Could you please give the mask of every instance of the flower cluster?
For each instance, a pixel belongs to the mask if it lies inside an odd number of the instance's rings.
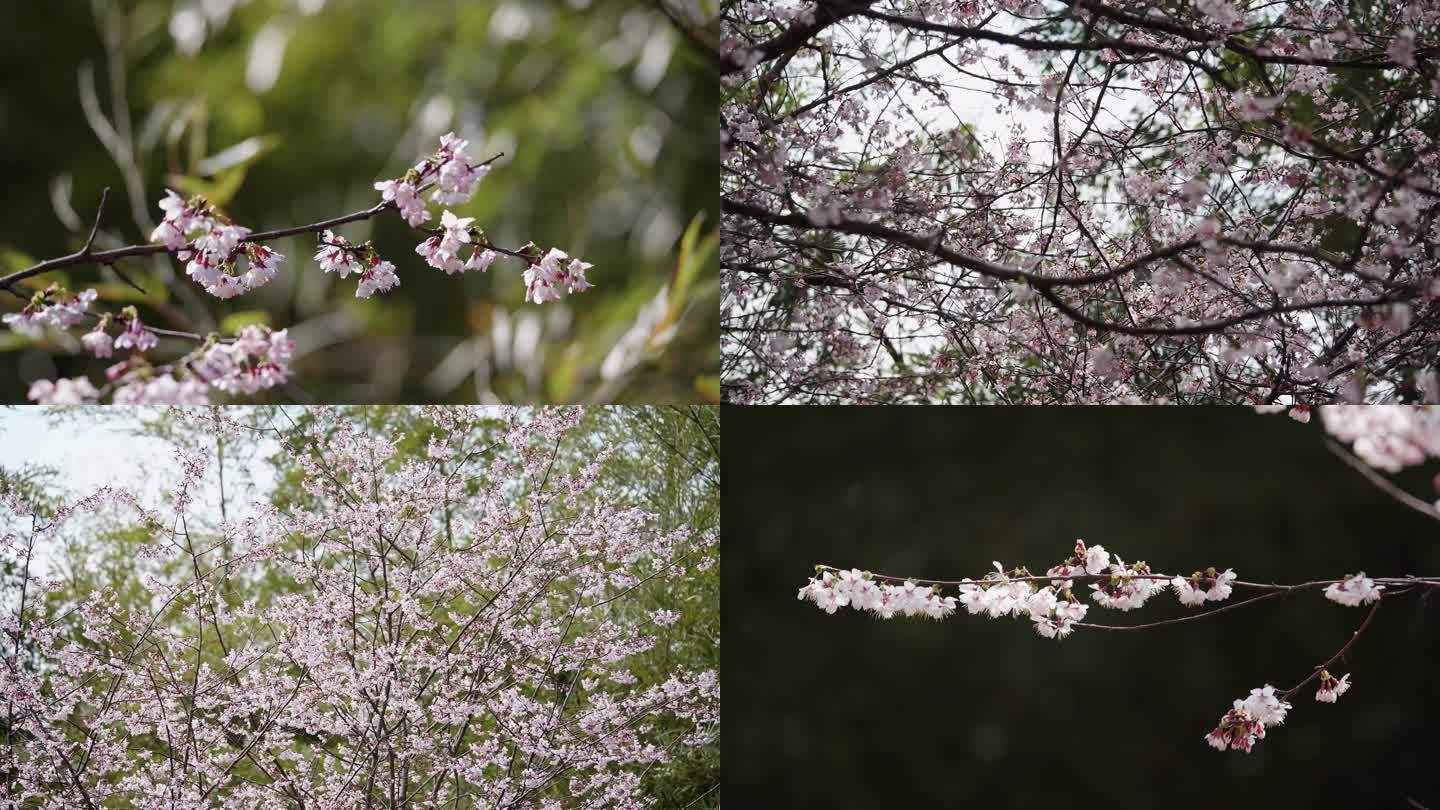
[[[558,301],[566,294],[581,292],[591,287],[585,276],[585,271],[594,265],[573,258],[561,250],[552,248],[537,262],[533,262],[524,273],[526,288],[526,300],[539,304],[548,301]]]
[[[1320,683],[1315,696],[1317,702],[1335,703],[1348,689],[1350,685],[1348,673],[1337,680],[1328,670],[1322,670],[1319,677]]]
[[[293,343],[286,330],[272,331],[267,327],[255,325],[244,327],[234,339],[221,341],[215,334],[207,338],[202,346],[170,366],[155,368],[141,354],[154,346],[155,334],[145,328],[130,307],[119,317],[128,324],[122,334],[112,340],[115,348],[135,347],[136,353],[129,358],[110,367],[106,373],[112,400],[117,404],[208,404],[215,390],[230,395],[252,395],[285,382],[290,378]],[[40,380],[31,385],[28,398],[39,404],[79,404],[99,401],[105,392],[96,388],[85,378],[55,380]],[[96,336],[110,337],[102,330],[106,322],[85,338]]]
[[[938,620],[953,614],[957,601],[969,614],[998,618],[1010,616],[1029,618],[1042,638],[1066,638],[1086,616],[1089,608],[1073,591],[1075,578],[1096,579],[1091,585],[1092,599],[1100,606],[1123,611],[1139,608],[1152,596],[1173,585],[1183,605],[1227,599],[1237,575],[1230,569],[1218,574],[1213,567],[1186,578],[1154,574],[1146,562],[1127,564],[1100,545],[1090,546],[1078,539],[1071,556],[1048,569],[1044,576],[1034,576],[1024,567],[1007,570],[998,560],[994,570],[978,580],[966,578],[956,584],[957,597],[943,594],[944,584],[882,577],[856,569],[834,572],[824,568],[797,593],[800,600],[811,601],[829,614],[848,606],[887,618],[898,616],[927,616]]]
[[[1266,736],[1266,727],[1282,724],[1291,705],[1276,695],[1274,687],[1268,684],[1261,688],[1253,689],[1249,697],[1235,700],[1231,709],[1225,713],[1216,727],[1204,738],[1213,747],[1222,751],[1229,748],[1247,753],[1253,748],[1254,743]]]
[[[1217,573],[1213,567],[1203,572],[1195,572],[1190,578],[1176,576],[1171,583],[1177,593],[1181,604],[1189,606],[1197,606],[1209,601],[1222,601],[1230,596],[1236,575],[1230,568],[1223,573]]]
[[[71,405],[95,402],[99,394],[87,377],[54,380],[42,379],[32,383],[27,392],[27,398],[38,404]]]
[[[400,179],[380,181],[375,184],[385,202],[393,202],[407,223],[430,234],[414,250],[428,265],[451,275],[469,272],[484,272],[504,253],[530,260],[524,275],[527,302],[538,303],[560,300],[564,295],[583,291],[591,287],[584,272],[592,266],[554,247],[543,255],[532,243],[517,251],[501,251],[492,244],[471,217],[459,217],[448,209],[442,210],[440,229],[425,229],[421,227],[432,218],[420,197],[420,192],[432,185],[436,188],[430,199],[443,205],[464,204],[472,197],[480,179],[489,171],[488,162],[478,163],[467,153],[468,142],[450,133],[442,136],[440,149],[414,166]],[[320,260],[323,270],[334,265],[335,259]]]
[[[184,199],[174,191],[167,188],[166,197],[158,204],[166,216],[151,234],[150,242],[163,244],[181,260],[187,261],[186,273],[212,295],[225,300],[265,285],[274,278],[284,257],[269,247],[245,241],[251,234],[250,229],[235,224],[219,213],[201,196]],[[247,266],[242,272],[237,263],[243,256]]]
[[[96,300],[97,294],[93,288],[75,294],[57,285],[51,285],[45,289],[35,294],[27,305],[19,313],[8,313],[3,316],[3,322],[16,332],[32,337],[39,337],[46,328],[66,330],[80,323],[86,315],[90,304]]]
[[[470,227],[474,219],[456,217],[450,210],[444,210],[442,216],[440,232],[417,245],[415,252],[424,258],[430,266],[452,275],[469,271],[485,272],[498,257],[498,253],[486,246],[483,234],[478,228]],[[468,244],[470,251],[469,258],[460,259],[462,251]]]
[[[854,569],[836,574],[826,570],[799,590],[798,599],[811,601],[827,613],[834,614],[839,608],[849,606],[857,610],[870,611],[881,618],[926,616],[935,619],[944,618],[954,612],[956,604],[955,597],[942,596],[934,588],[907,581],[901,585],[875,582],[871,573]]]
[[[353,245],[342,236],[327,230],[322,233],[315,259],[325,273],[335,272],[342,280],[352,273],[360,275],[355,297],[368,299],[376,292],[385,292],[399,285],[400,281],[391,262],[382,260],[370,241],[360,245]]]
[[[135,375],[128,381],[115,387],[113,398],[114,404],[206,404],[210,402],[208,388],[205,383],[192,377],[180,379],[167,373],[154,376]]]
[[[1373,580],[1361,572],[1354,575],[1347,576],[1344,581],[1328,585],[1324,591],[1326,598],[1339,604],[1353,607],[1372,603],[1381,599],[1381,592],[1385,586],[1375,584]]]
[[[1109,576],[1091,584],[1094,601],[1103,607],[1124,611],[1140,608],[1151,597],[1163,591],[1169,583],[1166,578],[1156,577],[1148,564],[1143,561],[1127,565],[1117,557],[1116,563],[1109,566],[1108,571]],[[1183,598],[1184,594],[1177,586],[1177,590]]]
[[[262,326],[253,325],[243,328],[235,340],[229,343],[213,342],[191,366],[192,371],[211,386],[229,395],[250,395],[286,382],[290,376],[290,364],[294,346],[286,330],[272,331]]]

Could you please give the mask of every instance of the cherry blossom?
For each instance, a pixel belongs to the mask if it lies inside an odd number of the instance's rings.
[[[27,393],[28,399],[38,404],[82,404],[95,401],[99,394],[87,378],[80,377],[71,379],[60,379],[53,381],[44,379],[35,381],[30,387]]]
[[[1334,703],[1348,690],[1350,685],[1348,673],[1338,679],[1334,678],[1327,670],[1323,670],[1320,674],[1319,686],[1314,699],[1319,702]]]
[[[360,251],[353,246],[344,237],[326,229],[320,236],[320,244],[314,256],[323,273],[336,273],[342,280],[352,273],[361,273],[364,267],[359,258]]]
[[[66,330],[82,322],[90,306],[97,299],[97,292],[91,288],[74,295],[58,285],[52,285],[44,290],[35,294],[27,305],[19,313],[7,313],[1,320],[14,331],[33,337],[42,334],[46,328]]]
[[[418,189],[412,182],[402,179],[400,180],[388,180],[375,183],[374,188],[382,192],[382,199],[394,202],[405,221],[412,227],[418,227],[431,220],[431,215],[420,198]]]
[[[114,339],[108,333],[109,317],[107,316],[100,321],[94,329],[82,336],[81,341],[83,346],[97,358],[108,358],[112,356]]]
[[[393,264],[387,261],[380,260],[378,256],[372,256],[370,264],[362,274],[355,295],[360,298],[369,298],[376,292],[385,292],[401,284]]]
[[[1325,590],[1325,597],[1341,605],[1354,607],[1375,602],[1380,599],[1384,585],[1377,585],[1362,572],[1347,577],[1344,581],[1328,585]]]
[[[1189,577],[1175,577],[1171,582],[1182,605],[1195,606],[1211,601],[1222,601],[1230,596],[1232,591],[1232,584],[1236,578],[1234,571],[1229,569],[1222,573],[1217,573],[1213,568],[1203,572],[1197,572]]]
[[[121,334],[114,339],[113,346],[116,349],[132,348],[137,353],[144,353],[158,345],[158,337],[142,323],[134,307],[126,307],[122,315],[125,325]]]

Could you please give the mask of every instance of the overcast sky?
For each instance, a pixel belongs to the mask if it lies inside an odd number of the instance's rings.
[[[13,471],[29,465],[51,467],[58,472],[56,483],[69,498],[81,497],[104,485],[134,491],[147,506],[160,506],[165,493],[179,479],[171,442],[137,432],[142,418],[158,414],[160,409],[107,406],[77,410],[24,406],[0,408],[0,466]],[[260,452],[243,472],[233,460],[226,467],[227,512],[232,522],[245,513],[243,504],[268,495],[274,484],[272,470],[263,460],[276,448],[273,442],[265,439]],[[189,512],[218,524],[219,484],[212,455],[205,486]],[[63,415],[53,415],[53,410],[63,410]]]

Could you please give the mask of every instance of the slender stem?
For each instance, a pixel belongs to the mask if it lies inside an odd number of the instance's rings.
[[[1344,645],[1332,656],[1323,663],[1315,667],[1311,674],[1294,687],[1284,692],[1282,698],[1288,700],[1291,696],[1316,678],[1333,663],[1344,655],[1370,624],[1384,599],[1376,601],[1371,609],[1364,619]]]

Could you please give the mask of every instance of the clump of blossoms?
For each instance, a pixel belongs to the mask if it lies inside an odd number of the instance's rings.
[[[356,291],[356,298],[369,298],[376,292],[386,292],[400,284],[394,265],[382,259],[369,241],[361,245],[353,245],[343,237],[327,230],[322,233],[315,259],[325,273],[335,272],[342,280],[352,273],[358,274],[359,280]]]
[[[1276,695],[1274,687],[1268,684],[1261,688],[1253,689],[1249,697],[1235,700],[1231,709],[1227,711],[1218,724],[1205,738],[1210,745],[1218,750],[1233,749],[1247,753],[1251,751],[1255,742],[1265,737],[1267,726],[1274,726],[1282,724],[1291,705]]]
[[[498,257],[499,253],[482,245],[483,231],[470,225],[475,219],[457,217],[448,210],[442,213],[441,228],[437,233],[419,244],[415,250],[430,266],[452,275],[465,272],[485,272]],[[468,247],[470,252],[468,257],[462,260],[460,255]]]
[[[584,273],[594,265],[571,257],[557,247],[543,253],[531,243],[515,251],[500,248],[492,243],[481,228],[474,225],[474,218],[458,216],[448,209],[441,211],[440,227],[432,229],[422,227],[432,219],[421,198],[422,191],[433,186],[432,200],[443,205],[463,204],[471,199],[481,178],[489,171],[489,162],[476,162],[467,152],[468,142],[450,133],[442,136],[440,149],[414,166],[402,178],[377,182],[374,187],[381,192],[383,201],[394,203],[407,223],[430,235],[414,249],[430,266],[451,275],[469,272],[485,272],[503,254],[530,262],[524,274],[526,301],[538,304],[559,300],[566,295],[584,291],[591,286]],[[321,264],[323,269],[337,260],[331,254]]]
[[[1203,572],[1196,572],[1189,577],[1176,577],[1170,582],[1177,593],[1182,605],[1197,606],[1209,601],[1222,601],[1230,596],[1236,575],[1232,570],[1228,569],[1220,574],[1212,567]]]
[[[1327,670],[1323,670],[1320,674],[1320,683],[1314,699],[1319,702],[1335,703],[1349,688],[1349,673],[1337,679]]]
[[[187,261],[186,273],[210,294],[224,300],[263,286],[273,279],[284,256],[266,246],[247,241],[252,230],[235,224],[221,214],[200,195],[185,199],[168,188],[159,205],[166,216],[152,232],[150,242],[164,245],[182,261]],[[243,258],[246,263],[242,271],[238,261]]]
[[[553,248],[537,262],[533,262],[524,273],[527,300],[537,303],[560,300],[566,294],[581,292],[591,287],[584,274],[593,265],[570,257],[563,251]]]
[[[1344,581],[1328,585],[1325,590],[1325,597],[1339,604],[1352,607],[1376,602],[1382,597],[1380,592],[1385,586],[1381,585],[1377,586],[1371,578],[1361,572],[1354,575],[1348,576]]]
[[[1084,623],[1089,609],[1076,593],[1075,581],[1090,581],[1090,597],[1098,607],[1126,612],[1140,608],[1161,591],[1173,589],[1181,606],[1194,607],[1229,600],[1237,586],[1270,593],[1211,610],[1213,614],[1279,596],[1315,591],[1323,585],[1326,599],[1347,606],[1373,605],[1369,614],[1344,647],[1298,685],[1281,693],[1270,684],[1252,691],[1249,697],[1235,701],[1206,739],[1215,749],[1248,752],[1270,727],[1283,723],[1293,695],[1318,677],[1316,701],[1332,703],[1349,688],[1348,675],[1337,679],[1324,668],[1340,658],[1367,627],[1387,587],[1400,588],[1390,594],[1440,589],[1440,578],[1410,577],[1375,580],[1360,572],[1338,580],[1286,585],[1239,582],[1234,569],[1210,566],[1186,576],[1157,573],[1146,562],[1128,564],[1099,545],[1089,546],[1078,539],[1071,555],[1038,576],[1023,567],[1009,568],[994,561],[994,570],[977,579],[966,578],[955,582],[893,577],[855,569],[844,570],[822,565],[797,595],[831,615],[846,606],[881,617],[918,616],[941,619],[954,614],[957,601],[972,616],[1029,618],[1039,636],[1062,640],[1079,627],[1106,629],[1132,629],[1156,627],[1197,618],[1188,616],[1129,627]],[[956,596],[945,593],[953,586]]]
[[[252,395],[290,380],[294,345],[286,330],[273,331],[268,327],[256,325],[244,327],[235,338],[225,341],[212,334],[196,349],[173,363],[156,368],[143,355],[156,343],[156,336],[142,325],[130,307],[119,316],[128,326],[112,341],[116,348],[135,347],[136,353],[106,369],[106,387],[98,389],[85,378],[55,381],[41,380],[31,385],[27,397],[38,404],[81,404],[99,401],[108,395],[115,404],[208,404],[216,391],[232,396]],[[98,334],[105,334],[100,326]]]
[[[286,382],[290,376],[290,365],[294,347],[287,330],[272,331],[265,327],[254,325],[243,328],[233,343],[212,342],[189,367],[198,377],[217,389],[231,395],[250,395]]]
[[[128,606],[105,591],[0,603],[7,644],[27,652],[0,669],[9,737],[0,757],[7,793],[30,806],[87,807],[477,807],[523,810],[642,809],[657,806],[648,786],[668,762],[717,743],[720,703],[718,672],[675,665],[657,655],[680,634],[678,610],[652,617],[647,601],[679,589],[715,561],[712,539],[656,528],[659,521],[604,485],[599,463],[572,464],[580,411],[495,412],[445,408],[423,412],[432,452],[397,450],[416,436],[375,426],[338,409],[316,408],[306,435],[276,434],[305,448],[292,456],[302,497],[280,509],[268,501],[232,502],[230,523],[216,524],[191,498],[214,475],[204,454],[177,450],[174,486],[153,504],[141,494],[144,470],[86,499],[43,510],[10,494],[0,495],[0,556],[34,589],[44,584],[25,560],[88,513],[100,510],[144,528]],[[253,427],[206,408],[172,411],[179,427],[213,433],[231,443],[254,441]],[[184,524],[183,541],[161,528]]]
[[[3,316],[3,322],[15,332],[37,338],[48,328],[64,331],[80,323],[86,317],[90,305],[96,300],[97,294],[94,289],[87,289],[77,294],[70,292],[61,286],[53,284],[33,296],[29,302],[19,313],[8,313]]]

